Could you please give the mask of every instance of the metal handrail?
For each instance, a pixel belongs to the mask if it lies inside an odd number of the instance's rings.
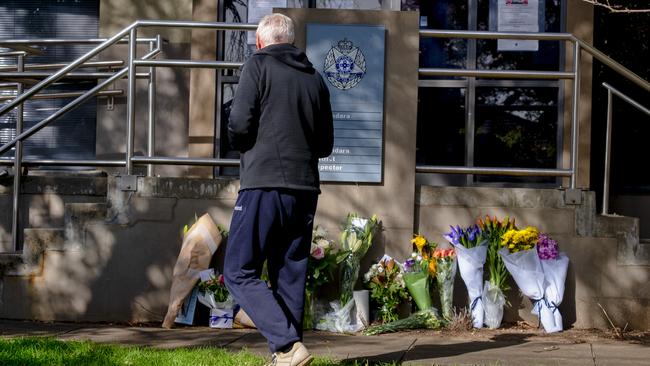
[[[23,84],[19,82],[17,88],[18,96],[0,110],[0,116],[18,107],[18,114],[16,128],[16,138],[9,143],[0,147],[0,154],[15,145],[15,156],[13,160],[14,170],[13,204],[12,221],[12,242],[14,249],[18,249],[19,211],[19,203],[22,169],[22,141],[35,133],[59,117],[78,106],[95,95],[102,93],[102,89],[129,73],[130,82],[139,76],[131,72],[133,69],[132,65],[115,73],[105,73],[108,79],[82,94],[72,101],[54,113],[26,131],[22,131],[23,110],[24,102],[29,98],[35,98],[39,96],[38,92],[59,79],[68,76],[70,71],[87,63],[89,59],[111,45],[120,42],[122,37],[118,37],[119,34],[105,41],[95,48],[39,83],[23,94]],[[159,35],[155,40],[157,47],[149,52],[143,59],[154,57],[162,50],[162,40]],[[24,55],[18,55],[17,70],[19,74],[24,72]],[[138,40],[132,32],[129,41],[130,48],[134,48]],[[14,46],[14,48],[24,48],[25,46]],[[103,73],[93,73],[97,76]],[[154,43],[150,41],[150,48]]]
[[[49,93],[37,94],[32,97],[32,99],[41,99],[39,100],[48,99],[67,99],[83,95],[84,92],[58,92],[56,93]],[[101,91],[97,93],[96,97],[111,97],[123,95],[125,91],[118,89],[114,90]],[[16,96],[8,95],[0,95],[0,101],[5,101],[13,99]]]
[[[258,25],[209,22],[154,21],[136,21],[107,40],[88,40],[89,43],[100,42],[96,47],[35,85],[26,92],[22,94],[22,83],[18,83],[18,96],[0,108],[0,117],[15,108],[19,108],[20,119],[23,115],[22,110],[25,101],[36,96],[38,92],[69,74],[73,70],[86,63],[90,59],[113,44],[123,42],[123,38],[128,34],[128,44],[129,50],[127,67],[113,74],[109,78],[83,94],[56,112],[24,132],[20,129],[21,123],[17,124],[17,136],[8,143],[0,147],[0,155],[15,145],[16,151],[13,161],[15,171],[14,178],[12,229],[13,248],[18,249],[18,201],[20,193],[20,183],[22,156],[22,142],[56,119],[100,92],[103,88],[128,74],[127,115],[127,151],[125,164],[119,161],[82,160],[70,161],[40,159],[41,163],[49,164],[66,163],[87,165],[106,164],[106,166],[126,166],[127,174],[132,174],[133,163],[137,163],[137,157],[133,159],[135,104],[135,80],[139,75],[136,70],[137,27],[159,26],[166,27],[187,27],[232,30],[255,30]],[[151,102],[156,100],[153,90],[155,82],[155,66],[150,64],[150,72],[146,75],[149,79],[149,135],[148,158],[153,162],[164,161],[169,164],[223,165],[228,166],[240,164],[232,159],[188,159],[153,157],[153,121],[155,108]],[[19,40],[17,41],[6,41],[0,44],[35,54],[41,52],[24,44],[31,44],[33,40]],[[162,38],[159,36],[154,39],[148,39],[151,51],[139,61],[144,61],[157,55],[161,50]],[[69,42],[77,44],[78,40],[41,40],[41,42],[52,44]],[[25,78],[23,58],[24,53],[20,53],[19,70]],[[225,64],[220,68],[233,68],[241,65]],[[149,162],[148,173],[152,173],[152,166]],[[8,159],[0,159],[0,164],[5,163]],[[153,49],[154,41],[158,46]]]
[[[622,65],[579,38],[569,33],[542,33],[508,32],[467,31],[459,30],[434,30],[428,29],[419,31],[421,37],[436,38],[493,39],[506,39],[564,41],[572,42],[574,47],[572,72],[557,72],[510,70],[468,70],[420,68],[418,73],[423,76],[447,76],[505,78],[572,79],[573,83],[571,131],[571,146],[570,169],[549,169],[493,168],[458,166],[442,166],[416,165],[416,172],[429,173],[464,174],[492,174],[515,175],[541,175],[563,177],[569,172],[571,189],[575,189],[578,157],[578,124],[579,114],[578,103],[580,92],[580,83],[581,71],[580,66],[581,52],[585,51],[607,66],[644,89],[650,92],[650,83]]]
[[[84,63],[78,67],[90,67],[105,68],[123,66],[125,61],[119,60],[115,60],[113,61],[95,61]],[[55,63],[53,64],[28,64],[24,65],[24,70],[40,70],[55,69],[64,67],[68,64],[60,63]],[[12,71],[17,70],[17,65],[0,65],[0,71]]]
[[[120,41],[136,26],[137,22],[134,22],[113,36],[104,41],[88,52],[58,71],[35,85],[26,92],[20,95],[9,103],[0,108],[0,116],[4,115],[44,88],[53,83],[65,75],[112,45]],[[0,153],[7,150],[0,149]],[[134,41],[128,43],[135,45]],[[131,38],[137,40],[137,37],[135,37]],[[2,46],[3,42],[0,42],[0,46]],[[6,46],[9,42],[5,41]]]
[[[604,175],[603,192],[602,215],[607,215],[609,211],[610,172],[611,154],[611,140],[613,112],[612,106],[613,104],[613,95],[615,95],[647,115],[650,116],[650,110],[642,105],[638,102],[623,93],[605,82],[601,85],[606,88],[608,96],[607,99],[607,108],[606,131]]]
[[[49,45],[78,44],[76,45],[89,44],[98,44],[106,42],[110,38],[81,38],[77,39],[73,38],[58,38],[54,39],[42,38],[43,39],[34,38],[32,39],[0,39],[0,47],[9,48],[13,48],[17,46]],[[143,37],[136,40],[137,43],[143,43],[156,42],[156,38],[149,38]],[[129,42],[128,38],[119,39],[117,43],[127,43]]]

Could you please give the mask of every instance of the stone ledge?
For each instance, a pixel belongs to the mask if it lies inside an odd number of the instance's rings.
[[[563,191],[559,189],[510,188],[484,187],[439,187],[420,185],[416,187],[416,205],[425,206],[450,206],[473,207],[506,207],[529,208],[568,208],[564,201]]]
[[[102,196],[106,196],[107,190],[107,177],[89,177],[67,176],[26,176],[22,178],[21,190],[21,194],[47,194],[70,195]],[[0,194],[12,194],[13,190],[13,184],[0,184]],[[14,178],[10,178],[12,183]]]

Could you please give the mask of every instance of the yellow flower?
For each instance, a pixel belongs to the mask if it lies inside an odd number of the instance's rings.
[[[435,276],[437,269],[436,265],[436,261],[432,260],[430,261],[429,262],[428,267],[429,273],[432,277]]]
[[[427,242],[427,241],[423,236],[418,234],[411,240],[411,243],[415,244],[415,245],[420,253],[423,249]]]

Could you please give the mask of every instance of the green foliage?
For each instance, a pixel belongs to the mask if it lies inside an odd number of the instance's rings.
[[[499,221],[496,216],[492,217],[486,215],[485,220],[479,219],[477,224],[480,227],[488,241],[488,247],[486,263],[489,271],[489,281],[503,291],[508,290],[507,279],[509,274],[506,267],[498,253],[498,251],[501,247],[502,236],[509,230],[516,229],[515,220],[511,219],[507,216],[503,220]]]
[[[255,366],[264,364],[264,359],[245,350],[236,353],[232,353],[218,348],[206,348],[162,350],[140,347],[129,347],[110,345],[101,345],[86,341],[61,341],[51,338],[28,337],[5,340],[0,340],[0,364],[7,366],[30,365],[139,365],[147,366],[186,365],[199,366],[203,365],[244,366]]]
[[[269,360],[245,350],[233,352],[220,348],[197,348],[157,349],[146,347],[131,347],[116,345],[106,345],[85,341],[61,341],[53,338],[39,337],[24,337],[26,338],[0,339],[0,365],[7,366],[14,366],[35,365],[39,366],[62,365],[89,365],[93,366],[116,365],[168,366],[177,365],[200,366],[261,366]],[[327,358],[317,357],[311,365],[316,366],[352,366],[379,365],[386,366],[399,364],[394,362],[382,363],[371,362],[364,360],[338,361]]]

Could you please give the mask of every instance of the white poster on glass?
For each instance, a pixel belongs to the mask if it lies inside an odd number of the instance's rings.
[[[539,32],[539,0],[498,0],[497,30],[500,32]],[[504,39],[498,40],[497,51],[538,51],[539,47],[539,41],[535,40],[514,40]]]
[[[248,16],[247,23],[257,24],[263,16],[271,14],[273,8],[287,8],[287,0],[248,0]],[[255,32],[249,31],[247,34],[247,44],[255,44]]]

